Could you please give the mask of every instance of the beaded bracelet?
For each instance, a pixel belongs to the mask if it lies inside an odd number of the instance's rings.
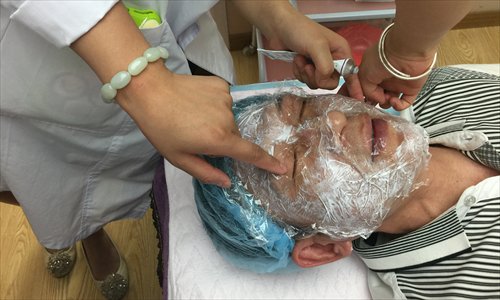
[[[416,80],[421,78],[429,74],[434,66],[436,62],[437,58],[437,53],[435,53],[433,60],[431,64],[427,70],[421,74],[416,76],[412,76],[408,74],[402,72],[398,70],[392,65],[390,63],[385,54],[384,46],[386,37],[390,28],[395,24],[392,23],[386,27],[382,33],[378,45],[378,54],[381,62],[384,67],[390,74],[399,79],[404,80]]]
[[[137,76],[147,67],[148,63],[154,62],[161,58],[165,60],[169,57],[169,53],[166,48],[160,47],[152,47],[146,50],[145,50],[143,55],[133,60],[128,66],[127,71],[121,71],[116,74],[111,78],[110,82],[103,85],[101,89],[101,94],[102,100],[106,103],[113,103],[118,89],[121,89],[127,86],[130,82],[133,76]]]

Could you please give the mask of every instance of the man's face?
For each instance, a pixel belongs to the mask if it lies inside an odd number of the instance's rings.
[[[288,171],[284,176],[274,176],[246,165],[237,167],[243,182],[247,183],[250,191],[259,199],[273,217],[297,228],[324,233],[338,239],[344,239],[359,235],[369,234],[367,228],[376,229],[388,212],[393,201],[408,194],[416,174],[425,161],[427,154],[427,141],[419,128],[400,119],[383,113],[372,107],[356,101],[339,96],[327,96],[304,98],[289,94],[262,106],[245,120],[239,119],[239,126],[243,137],[253,141],[286,164]],[[410,139],[416,139],[417,149],[410,149],[415,146]]]
[[[309,184],[323,178],[317,174],[324,174],[327,160],[349,165],[361,172],[368,172],[384,166],[391,158],[404,139],[404,135],[396,130],[389,121],[389,116],[381,115],[375,116],[366,112],[361,112],[352,114],[336,109],[329,99],[309,99],[287,94],[277,105],[270,105],[264,109],[262,128],[286,128],[291,131],[286,140],[280,139],[272,132],[265,134],[265,144],[261,145],[266,149],[273,149],[273,155],[286,164],[288,171],[284,176],[275,176],[270,178],[273,187],[291,199],[296,199],[300,190],[314,196],[314,191],[309,190],[315,185]]]

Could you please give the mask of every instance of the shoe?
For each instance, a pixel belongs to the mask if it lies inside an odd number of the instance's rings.
[[[84,245],[81,242],[84,255],[89,269],[94,282],[104,297],[109,300],[119,300],[123,298],[126,294],[128,290],[129,285],[128,278],[128,271],[126,263],[118,251],[118,250],[112,240],[110,239],[113,246],[117,252],[119,256],[120,260],[119,266],[117,271],[111,274],[107,275],[104,280],[96,280],[92,271],[92,269],[88,260]]]
[[[53,277],[60,278],[64,277],[70,273],[73,268],[75,264],[76,258],[76,251],[75,246],[71,246],[71,247],[59,250],[53,251],[46,249],[46,267],[49,272]]]

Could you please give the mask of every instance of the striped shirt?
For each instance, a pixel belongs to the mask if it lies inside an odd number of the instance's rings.
[[[500,299],[500,175],[483,180],[477,185],[467,188],[458,200],[456,205],[422,228],[401,236],[394,237],[380,233],[375,233],[366,240],[360,239],[353,242],[353,248],[369,268],[368,281],[373,299]],[[426,129],[429,134],[431,144],[438,144],[457,149],[470,158],[482,164],[500,171],[500,78],[489,74],[448,67],[434,70],[416,100],[413,111],[414,121]]]

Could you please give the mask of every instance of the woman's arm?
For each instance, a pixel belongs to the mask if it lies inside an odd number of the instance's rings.
[[[421,74],[429,68],[443,36],[459,22],[472,8],[473,1],[467,0],[448,1],[434,0],[396,0],[396,16],[393,27],[389,30],[384,45],[385,53],[391,65],[401,72],[414,76]],[[380,60],[377,45],[366,51],[360,69],[359,76],[365,97],[372,102],[379,103],[382,107],[387,108],[391,106],[398,110],[404,109],[411,105],[425,82],[427,77],[416,80],[407,81],[395,78],[385,69]],[[402,99],[398,99],[402,92]]]
[[[338,86],[339,74],[334,72],[332,59],[343,59],[352,57],[350,47],[345,39],[331,30],[311,20],[299,12],[286,0],[262,1],[232,1],[235,5],[250,22],[258,27],[274,48],[292,50],[300,54],[294,61],[294,74],[296,78],[306,83],[312,88],[322,88],[333,89]],[[346,78],[347,88],[351,97],[359,99],[363,98],[362,91],[357,76],[353,75]]]
[[[259,167],[275,173],[283,173],[287,170],[278,161],[259,147],[241,138],[231,111],[232,100],[227,82],[217,77],[209,77],[178,75],[171,72],[164,66],[162,60],[149,64],[143,72],[132,79],[129,85],[118,91],[115,100],[134,120],[143,133],[165,158],[169,160],[172,164],[204,182],[229,187],[230,181],[226,174],[205,162],[199,155],[227,156],[254,164]],[[102,82],[107,82],[119,71],[126,70],[129,63],[150,47],[122,4],[118,2],[98,24],[72,44],[71,48],[83,58],[96,73]]]
[[[109,82],[111,78],[119,71],[126,70],[129,63],[137,57],[142,55],[145,50],[149,48],[149,44],[135,24],[123,5],[120,3],[114,6],[90,31],[82,36],[71,44],[71,48],[81,56],[94,71],[102,82]],[[126,91],[133,89],[135,84],[142,80],[142,76],[138,76],[133,79],[130,85],[118,93],[117,101],[121,100]],[[168,70],[162,67],[162,62],[158,61],[149,65],[147,69],[154,69],[155,72],[168,72]]]
[[[473,1],[463,0],[446,1],[432,0],[396,0],[396,15],[394,25],[386,40],[386,54],[403,58],[407,60],[411,58],[420,59],[432,59],[438,48],[439,43],[446,33],[450,30],[469,12],[473,5]],[[418,75],[419,73],[409,74],[412,75]]]

